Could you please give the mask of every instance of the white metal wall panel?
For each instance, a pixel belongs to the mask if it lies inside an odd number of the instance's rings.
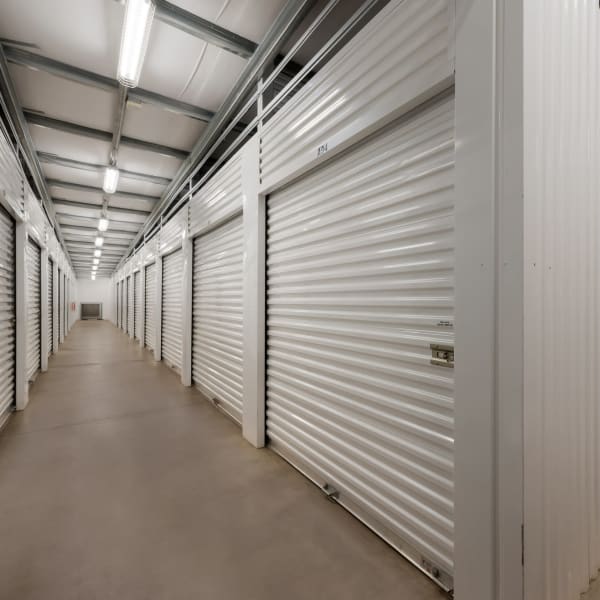
[[[450,97],[393,126],[269,198],[267,232],[267,434],[273,448],[322,485],[328,484],[339,492],[339,500],[423,569],[440,573],[439,582],[449,588],[453,582],[453,369],[431,364],[431,344],[453,344],[454,284],[454,103]]]
[[[0,206],[0,422],[4,420],[7,412],[15,402],[15,325],[16,321],[15,304],[15,224],[12,217]]]
[[[600,78],[600,12],[594,0],[549,3],[533,0],[524,3],[524,243],[524,445],[524,496],[525,599],[578,600],[600,568],[600,378],[597,373],[600,362],[600,170],[597,165],[600,154]]]
[[[120,282],[117,281],[116,286],[116,321],[117,327],[120,327]]]
[[[182,363],[182,324],[183,314],[182,310],[183,298],[183,251],[180,249],[163,258],[162,303],[162,359],[168,364],[180,371]]]
[[[425,2],[392,0],[278,113],[264,126],[261,148],[262,181],[268,187],[272,181],[280,181],[290,169],[313,163],[322,155],[333,150],[358,132],[376,124],[378,120],[432,91],[453,76],[453,0],[429,0]]]
[[[125,304],[126,300],[125,287],[125,280],[121,280],[120,287],[120,314],[121,322],[120,326],[122,330],[125,330],[126,307]]]
[[[27,275],[27,376],[30,382],[41,367],[41,252],[39,246],[30,240],[28,240],[26,248]]]
[[[156,263],[152,263],[145,268],[145,316],[144,323],[145,329],[144,334],[145,346],[153,350],[155,343],[155,337],[156,333],[155,324],[156,274]]]
[[[242,190],[241,155],[239,151],[228,161],[218,173],[203,186],[193,198],[190,204],[190,232],[192,236],[197,232],[203,230],[242,209],[243,196]]]
[[[186,205],[181,209],[161,227],[160,236],[160,254],[163,255],[170,253],[177,248],[181,247],[183,242],[183,236],[187,230],[188,220],[188,206]]]
[[[24,183],[24,179],[22,169],[17,159],[12,145],[6,138],[0,129],[0,187],[11,205],[17,210],[22,211],[24,207],[24,199],[23,195]]]
[[[194,240],[193,277],[192,339],[192,376],[194,384],[204,393],[241,424],[243,395],[242,370],[243,366],[242,349],[243,237],[243,222],[240,216],[213,231]]]
[[[48,338],[47,347],[49,356],[54,350],[54,338],[53,334],[54,330],[54,312],[53,308],[54,304],[53,302],[54,296],[54,278],[53,261],[48,258],[48,284],[47,293],[48,315],[48,325],[47,332]]]
[[[134,326],[134,338],[139,340],[141,335],[140,328],[140,323],[142,306],[141,287],[141,271],[134,272],[134,316],[133,320]]]
[[[129,335],[133,335],[134,329],[135,304],[134,291],[135,293],[134,287],[133,276],[128,276],[127,281],[127,330],[126,330]]]

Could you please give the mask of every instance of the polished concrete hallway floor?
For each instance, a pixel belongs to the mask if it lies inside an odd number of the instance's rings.
[[[255,450],[242,439],[239,428],[214,408],[197,391],[181,386],[177,376],[107,322],[79,322],[34,384],[28,409],[13,416],[0,436],[0,600],[283,600],[287,599],[424,600],[444,598],[445,594],[340,507],[327,501],[318,489],[269,450]]]

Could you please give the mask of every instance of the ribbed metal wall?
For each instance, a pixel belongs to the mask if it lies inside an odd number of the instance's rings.
[[[338,500],[419,565],[432,572],[439,568],[441,583],[451,588],[453,568],[453,369],[431,364],[431,344],[454,344],[454,118],[453,99],[447,99],[386,130],[269,198],[267,233],[267,432],[271,446],[321,485],[327,484],[339,492]]]
[[[600,568],[600,265],[600,115],[600,13],[597,0],[558,2],[528,1],[524,3],[524,38],[525,58],[524,89],[525,139],[524,155],[525,249],[525,368],[524,398],[525,406],[525,596],[527,600],[578,600]]]
[[[146,347],[154,350],[156,333],[155,322],[156,280],[156,263],[152,263],[145,268],[145,297],[144,342]]]
[[[127,330],[126,330],[129,335],[133,335],[134,327],[135,304],[134,301],[134,287],[133,276],[129,276],[127,279]]]
[[[27,377],[30,382],[41,367],[41,252],[39,247],[29,239],[26,248],[27,278]]]
[[[160,241],[159,252],[161,255],[168,254],[182,245],[183,237],[187,230],[188,220],[188,206],[186,205],[181,209],[166,222],[162,224],[159,237]]]
[[[243,273],[243,225],[241,216],[194,240],[193,276],[192,349],[192,375],[194,384],[211,399],[215,401],[239,423],[242,419],[243,386],[242,377],[243,360],[242,317]]]
[[[121,327],[120,310],[120,282],[117,281],[116,286],[116,321],[117,327]]]
[[[15,326],[16,322],[15,303],[15,223],[9,214],[0,205],[0,423],[4,420],[6,413],[15,402]]]
[[[134,272],[134,338],[139,340],[141,335],[140,328],[140,323],[142,306],[141,285],[141,271]]]
[[[162,301],[162,338],[161,345],[162,359],[177,370],[181,370],[182,360],[182,340],[183,314],[182,310],[183,298],[183,252],[181,249],[163,257]]]
[[[126,324],[125,326],[126,316],[126,309],[125,302],[126,304],[125,284],[125,280],[122,280],[120,284],[120,320],[121,318],[120,326],[122,330],[125,330]]]
[[[54,330],[54,272],[54,264],[52,260],[48,258],[48,282],[47,293],[48,315],[47,341],[48,357],[54,350],[54,338],[53,334]]]
[[[454,3],[449,0],[428,0],[424,2],[393,0],[361,31],[277,114],[264,127],[261,143],[261,174],[263,183],[268,184],[288,169],[288,165],[299,161],[308,163],[331,150],[358,129],[388,112],[388,108],[398,108],[452,75],[453,69],[449,46],[453,36],[452,10]]]
[[[206,228],[235,212],[242,209],[243,196],[242,191],[241,164],[241,156],[239,151],[217,173],[193,198],[190,204],[190,231],[192,235],[198,231]]]

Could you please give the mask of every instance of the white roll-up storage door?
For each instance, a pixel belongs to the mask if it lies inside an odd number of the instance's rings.
[[[273,448],[326,489],[381,536],[449,589],[453,585],[453,369],[432,364],[432,344],[453,347],[454,295],[454,166],[453,99],[445,99],[395,124],[268,198],[267,322],[267,434]]]
[[[62,313],[62,273],[60,267],[57,274],[58,276],[58,287],[57,292],[58,304],[57,311],[58,319],[57,321],[58,341],[59,345],[61,341],[62,321],[63,320]]]
[[[15,289],[15,223],[11,216],[0,205],[0,423],[3,423],[15,400],[15,340],[16,336]]]
[[[27,321],[27,376],[29,381],[33,380],[36,374],[41,368],[41,251],[38,245],[29,239],[26,246],[27,276],[27,311],[26,315]]]
[[[129,276],[127,279],[127,291],[128,295],[127,302],[127,333],[132,336],[134,332],[134,310],[135,306],[134,289],[134,284],[133,277]]]
[[[48,340],[47,342],[48,356],[50,356],[54,349],[53,344],[54,340],[53,336],[54,326],[54,313],[53,306],[54,290],[53,263],[51,259],[48,259],[48,280],[47,294],[48,316],[48,325],[47,332]]]
[[[141,309],[142,305],[141,288],[141,272],[139,271],[134,274],[134,314],[133,318],[134,328],[134,338],[139,340],[141,335],[140,330]]]
[[[120,326],[122,330],[125,330],[125,291],[124,293],[125,281],[122,279],[120,287],[120,310],[121,324]]]
[[[182,313],[183,291],[182,286],[183,276],[183,253],[181,249],[163,257],[162,302],[162,334],[161,348],[162,360],[180,372],[182,359]]]
[[[155,312],[156,290],[156,262],[145,267],[145,301],[144,305],[145,309],[144,328],[144,342],[146,347],[153,350],[155,345],[155,337],[156,333],[155,324]]]
[[[118,281],[116,284],[116,323],[117,327],[120,327],[120,284]]]
[[[241,424],[243,391],[242,374],[242,345],[243,239],[242,217],[240,216],[210,233],[194,239],[193,277],[193,300],[192,375],[194,384],[205,394]]]
[[[61,285],[62,285],[61,306],[62,313],[61,320],[63,341],[66,337],[67,330],[66,323],[67,310],[66,301],[67,296],[66,293],[66,283],[67,281],[66,274],[63,274]]]

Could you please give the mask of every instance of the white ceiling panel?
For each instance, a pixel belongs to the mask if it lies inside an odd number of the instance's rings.
[[[178,114],[173,113],[149,104],[137,104],[129,101],[126,113],[123,134],[134,138],[161,144],[186,151],[190,150],[206,128],[206,123]]]
[[[159,154],[158,153],[148,152],[122,145],[119,150],[118,163],[119,167],[131,171],[149,173],[162,177],[172,178],[177,171],[182,161],[176,158]]]
[[[37,44],[42,55],[110,77],[115,78],[117,67],[123,15],[123,6],[112,0],[2,0],[0,10],[0,36]]]
[[[107,142],[68,133],[36,125],[30,125],[29,127],[36,149],[40,152],[48,152],[66,158],[98,164],[106,164],[110,152],[111,144]]]
[[[110,92],[76,83],[47,73],[16,65],[10,65],[9,69],[22,107],[42,112],[47,116],[111,132],[118,100],[116,91]]]

